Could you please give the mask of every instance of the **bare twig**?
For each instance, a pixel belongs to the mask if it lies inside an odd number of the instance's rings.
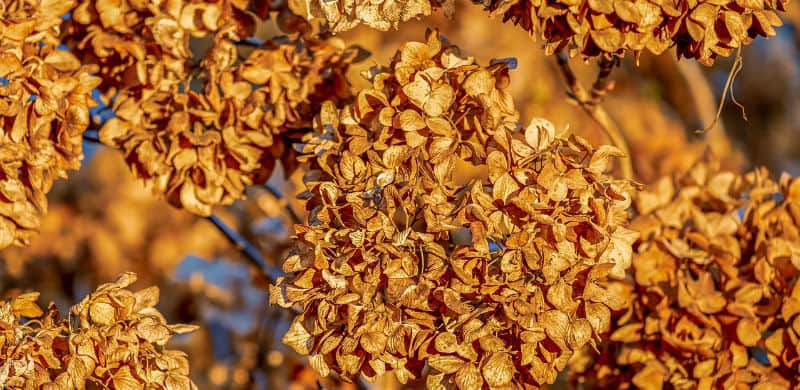
[[[284,208],[289,216],[293,224],[299,224],[302,222],[298,215],[294,210],[288,200],[286,200],[286,204]],[[277,199],[282,199],[284,195],[268,183],[267,182],[264,187],[271,195]]]
[[[598,63],[600,70],[596,79],[592,86],[591,93],[591,99],[594,104],[599,104],[600,101],[605,94],[607,92],[613,88],[614,84],[608,80],[613,69],[613,68],[619,65],[619,58],[615,57],[612,60],[605,57],[601,57]]]
[[[584,110],[605,132],[612,143],[624,153],[625,157],[620,160],[622,176],[627,179],[634,179],[633,171],[629,149],[626,141],[622,133],[608,113],[596,100],[602,97],[602,93],[608,89],[607,80],[616,60],[606,60],[610,62],[606,64],[601,61],[601,70],[591,92],[587,91],[581,84],[570,67],[566,53],[560,51],[556,56],[558,67],[564,78],[568,88],[568,95],[578,103]]]
[[[368,390],[369,388],[363,381],[361,378],[356,379],[354,382],[355,387],[359,390]]]
[[[227,225],[217,215],[213,214],[206,218],[216,226],[227,238],[234,245],[244,254],[246,259],[255,267],[259,269],[270,282],[274,283],[277,278],[285,275],[282,271],[266,262],[258,249],[234,229]]]
[[[99,138],[98,132],[95,130],[91,129],[87,129],[83,134],[83,140],[94,143],[102,144],[102,143]]]
[[[744,108],[735,98],[733,90],[733,82],[743,68],[742,46],[739,46],[736,56],[723,88],[716,114],[712,123],[705,128],[696,130],[696,133],[701,134],[709,131],[715,127],[720,120],[725,101],[729,93],[730,94],[732,102],[741,109],[742,115],[745,121],[747,121],[747,116]]]

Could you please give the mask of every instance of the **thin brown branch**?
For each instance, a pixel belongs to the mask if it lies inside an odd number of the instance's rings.
[[[215,225],[214,226],[224,234],[229,241],[237,247],[237,249],[243,253],[246,260],[253,266],[263,273],[269,282],[273,283],[281,276],[285,275],[281,270],[267,263],[257,248],[234,229],[229,226],[217,216],[213,214],[206,218]]]
[[[609,59],[605,57],[601,57],[598,63],[600,70],[596,79],[592,86],[591,93],[591,98],[593,103],[598,104],[604,95],[613,88],[614,84],[613,82],[609,81],[610,74],[614,68],[619,65],[619,59],[616,57]]]
[[[726,98],[730,94],[732,102],[741,109],[744,120],[747,121],[747,118],[744,107],[736,100],[733,90],[733,82],[743,68],[743,59],[740,46],[738,50],[734,61],[728,75],[721,94],[716,114],[712,123],[705,128],[696,130],[696,133],[700,134],[708,132],[715,127],[721,118],[722,112]]]
[[[81,135],[83,136],[83,140],[94,143],[101,144],[102,146],[102,143],[99,138],[99,136],[97,130],[89,129],[88,129]]]
[[[302,223],[301,219],[291,206],[290,202],[287,199],[286,202],[285,209],[293,224],[298,224]],[[279,200],[283,198],[283,194],[276,189],[268,183],[263,186],[266,190],[268,192],[274,197]]]
[[[631,157],[628,146],[623,134],[611,117],[593,96],[594,92],[591,93],[585,89],[575,75],[570,66],[566,53],[560,52],[556,54],[558,67],[564,78],[568,88],[568,96],[575,100],[592,119],[603,129],[613,145],[620,149],[625,155],[620,161],[622,176],[627,179],[633,179],[634,176]],[[601,61],[601,70],[595,83],[592,90],[607,90],[607,80],[614,65],[612,61],[610,65],[604,65]],[[600,98],[603,94],[599,94],[596,98]]]
[[[354,383],[356,389],[361,390],[367,390],[370,388],[360,379],[362,378],[358,378]]]

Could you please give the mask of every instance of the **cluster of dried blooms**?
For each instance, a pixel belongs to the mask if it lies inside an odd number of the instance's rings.
[[[362,23],[372,28],[385,31],[391,28],[397,28],[399,23],[430,15],[434,9],[443,8],[445,13],[450,17],[454,12],[455,0],[379,0],[375,1],[355,0],[288,0],[288,6],[295,14],[303,16],[309,20],[322,19],[326,21],[329,29],[334,32],[348,31]]]
[[[46,211],[47,205],[46,195],[55,180],[66,177],[66,171],[79,168],[82,157],[82,134],[89,124],[89,108],[93,103],[90,92],[99,80],[91,76],[74,55],[58,49],[61,17],[71,6],[71,1],[33,0],[11,0],[0,3],[0,249],[12,244],[26,245],[38,226],[40,214]]]
[[[180,349],[188,354],[191,368],[190,377],[200,389],[251,389],[264,385],[260,380],[265,377],[270,389],[316,390],[318,377],[305,361],[280,342],[282,333],[263,331],[287,326],[282,307],[266,306],[267,297],[261,286],[253,284],[246,264],[237,261],[238,252],[212,224],[153,197],[128,172],[128,168],[118,151],[100,147],[81,169],[50,192],[48,213],[43,216],[40,231],[27,248],[10,247],[0,251],[0,289],[33,288],[49,301],[55,301],[60,309],[66,302],[79,302],[83,296],[74,296],[81,286],[94,286],[114,278],[127,270],[134,270],[142,286],[157,284],[164,293],[156,307],[170,321],[208,324],[197,331],[169,342],[170,349]],[[279,263],[284,250],[291,246],[291,232],[274,224],[285,212],[285,197],[277,200],[270,195],[249,191],[247,200],[236,207],[216,210],[216,214],[258,246],[268,263]],[[325,389],[342,389],[340,382],[321,380]],[[232,347],[222,350],[215,348],[221,342]],[[291,190],[281,188],[287,195]]]
[[[548,53],[563,49],[589,57],[604,55],[622,55],[627,51],[661,53],[674,45],[679,55],[688,58],[695,58],[704,64],[710,65],[717,56],[728,56],[736,49],[751,42],[755,36],[775,36],[774,27],[783,24],[775,11],[784,11],[789,0],[569,0],[523,1],[474,0],[492,14],[514,23],[544,41]]]
[[[241,197],[246,186],[266,182],[279,159],[289,171],[296,166],[292,145],[311,127],[311,121],[321,102],[327,98],[348,100],[350,91],[344,75],[349,63],[358,57],[358,50],[345,48],[342,42],[336,39],[326,41],[304,38],[295,40],[275,40],[254,51],[247,60],[237,65],[226,48],[233,48],[228,40],[218,40],[201,66],[207,74],[201,91],[192,91],[190,81],[169,90],[155,92],[143,100],[134,95],[121,95],[114,103],[116,117],[106,122],[100,133],[103,142],[123,150],[136,176],[144,178],[155,192],[164,194],[171,203],[201,215],[209,215],[214,204],[228,204]]]
[[[609,279],[625,277],[636,234],[626,229],[630,184],[604,175],[617,151],[612,146],[594,149],[579,137],[561,138],[548,121],[536,120],[523,132],[518,129],[516,111],[506,89],[509,69],[503,61],[483,68],[431,32],[426,43],[405,43],[388,68],[374,68],[369,72],[373,87],[360,92],[354,103],[338,110],[328,103],[315,121],[317,133],[307,139],[306,151],[317,156],[305,178],[309,224],[297,225],[297,242],[283,269],[292,275],[279,280],[270,293],[272,301],[285,307],[296,306],[300,309],[283,341],[309,358],[312,366],[323,375],[335,374],[352,379],[360,375],[370,380],[392,370],[402,383],[421,377],[426,363],[433,371],[426,377],[429,388],[521,387],[523,383],[552,383],[574,353],[609,330],[611,310],[621,310],[625,299],[615,290],[605,288]],[[454,181],[456,169],[469,163],[483,167],[485,175],[466,184]]]
[[[62,318],[53,304],[44,312],[36,303],[39,293],[27,293],[0,304],[0,341],[0,386],[10,389],[27,389],[38,388],[50,390],[84,388],[88,386],[109,387],[120,389],[149,389],[172,390],[197,388],[188,377],[189,363],[185,353],[164,348],[167,341],[174,335],[193,331],[197,327],[186,325],[168,325],[163,317],[154,307],[158,300],[159,288],[153,287],[134,292],[125,289],[137,280],[133,273],[120,275],[115,282],[102,285],[71,309],[69,318]]]
[[[596,360],[582,359],[576,363],[575,381],[591,383],[600,387],[655,389],[666,388],[747,388],[776,389],[795,388],[799,385],[797,371],[800,364],[800,231],[800,180],[784,175],[776,184],[763,169],[740,176],[730,172],[720,172],[712,163],[700,162],[679,180],[664,178],[649,191],[642,192],[635,203],[640,215],[631,223],[641,234],[629,279],[616,288],[632,293],[631,303],[614,316],[615,329]]]
[[[213,205],[231,203],[242,196],[245,186],[266,181],[279,159],[289,171],[296,165],[292,146],[311,125],[311,121],[324,99],[348,100],[350,92],[345,74],[350,63],[360,58],[361,52],[356,48],[348,48],[338,39],[326,40],[300,34],[311,27],[301,20],[292,20],[285,9],[281,19],[289,31],[300,31],[292,36],[272,39],[252,52],[242,61],[237,44],[244,37],[251,37],[256,22],[254,15],[268,17],[271,10],[265,1],[263,11],[247,1],[127,2],[117,5],[102,1],[83,1],[73,13],[65,42],[93,66],[103,79],[100,90],[103,97],[114,109],[115,117],[105,122],[100,131],[101,141],[122,151],[136,176],[143,179],[153,192],[165,195],[172,204],[202,215],[209,215]],[[189,47],[189,37],[211,39],[211,46],[202,58],[196,59]]]
[[[288,10],[273,7],[271,2],[243,0],[229,0],[215,1],[193,0],[162,1],[154,0],[79,0],[66,22],[64,42],[84,63],[92,65],[103,80],[100,90],[107,102],[118,93],[127,92],[143,98],[156,92],[167,90],[185,81],[195,68],[187,62],[194,57],[189,47],[190,38],[201,39],[219,34],[230,37],[251,37],[256,29],[257,17],[264,19],[269,17],[272,11],[279,11],[279,15],[284,16]],[[224,49],[235,51],[228,44]],[[229,53],[235,59],[235,53]]]

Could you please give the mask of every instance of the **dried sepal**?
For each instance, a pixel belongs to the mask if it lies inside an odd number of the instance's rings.
[[[212,2],[197,0],[173,2],[124,0],[117,2],[80,0],[65,24],[64,43],[100,76],[102,82],[97,90],[101,99],[115,111],[112,119],[94,118],[101,125],[100,138],[102,142],[123,152],[135,176],[155,193],[165,196],[170,203],[200,215],[209,215],[214,204],[229,204],[242,197],[246,186],[266,181],[279,160],[288,174],[296,167],[292,145],[306,130],[323,99],[348,99],[350,92],[345,76],[349,64],[361,57],[361,50],[345,47],[339,39],[324,40],[313,37],[310,25],[289,11],[282,2],[228,1]],[[255,33],[256,17],[264,19],[276,14],[280,25],[293,35],[270,40],[254,50],[242,62],[239,44]],[[202,55],[192,52],[189,43],[191,38],[206,38],[211,47]]]
[[[145,94],[166,90],[184,81],[192,72],[190,61],[193,56],[189,43],[191,38],[216,38],[220,36],[236,40],[240,37],[252,37],[256,29],[257,17],[264,20],[277,12],[280,26],[291,27],[286,32],[304,32],[309,26],[297,26],[296,15],[291,14],[284,2],[271,2],[247,0],[222,1],[191,0],[170,2],[149,0],[142,1],[130,0],[113,1],[101,0],[78,0],[65,24],[64,42],[84,63],[93,65],[102,79],[100,91],[105,101],[111,100],[119,91],[132,90]]]
[[[291,39],[278,37],[253,51],[245,61],[234,66],[235,54],[228,39],[220,38],[216,40],[196,77],[161,91],[157,87],[145,96],[134,90],[121,91],[113,106],[116,116],[105,123],[100,132],[101,141],[122,151],[134,174],[156,193],[164,195],[170,203],[200,215],[209,215],[214,204],[229,204],[242,197],[246,186],[266,182],[277,162],[281,161],[288,174],[297,166],[292,146],[311,124],[311,119],[318,110],[323,100],[346,101],[351,97],[345,74],[349,64],[360,57],[360,49],[346,46],[338,39],[321,40],[302,36]],[[190,90],[189,83],[203,83],[202,91]]]

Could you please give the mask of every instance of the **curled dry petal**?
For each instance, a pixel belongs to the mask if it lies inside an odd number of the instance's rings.
[[[360,51],[353,47],[348,48],[338,39],[321,40],[301,36],[293,39],[278,38],[253,51],[245,61],[238,65],[227,67],[219,65],[227,60],[214,60],[214,54],[226,50],[229,40],[225,38],[216,39],[195,81],[204,84],[202,91],[184,91],[181,85],[140,85],[120,91],[112,107],[118,116],[107,121],[100,130],[100,137],[103,142],[122,151],[134,174],[156,193],[164,195],[169,202],[199,215],[210,215],[213,206],[229,204],[244,196],[245,186],[266,182],[279,160],[288,174],[297,166],[293,145],[304,131],[311,126],[311,120],[326,98],[338,103],[351,99],[345,73],[350,64],[360,56]]]

